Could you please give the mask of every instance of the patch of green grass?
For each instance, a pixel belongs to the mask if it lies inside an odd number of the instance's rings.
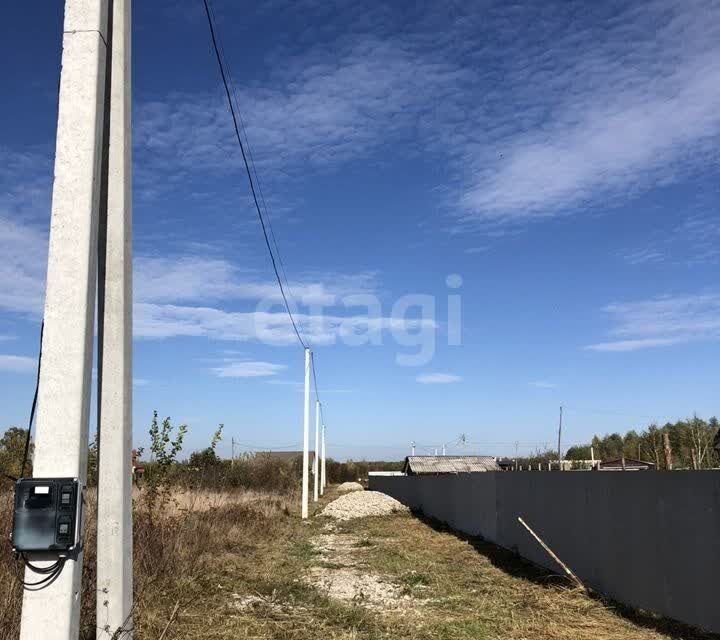
[[[375,546],[371,539],[367,537],[364,537],[358,541],[354,546],[357,548],[366,548]]]
[[[294,557],[303,561],[307,562],[311,561],[321,554],[321,551],[308,540],[298,540],[291,548],[291,552]]]
[[[413,570],[402,575],[400,578],[400,583],[410,588],[419,586],[423,586],[427,587],[431,584],[431,580],[430,576],[424,573]]]
[[[466,619],[464,620],[457,620],[445,621],[432,626],[429,630],[431,637],[435,640],[480,640],[487,637],[487,631],[485,625],[477,620]]]

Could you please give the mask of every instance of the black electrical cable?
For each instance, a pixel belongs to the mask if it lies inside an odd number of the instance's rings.
[[[262,213],[250,167],[240,132],[235,108],[233,102],[224,65],[220,53],[208,0],[203,0],[213,46],[226,94],[234,126],[235,133],[238,141],[246,170],[255,206],[262,229],[265,241],[284,303],[295,333],[303,348],[308,349],[307,345],[301,336],[291,311],[289,303],[283,286],[281,277],[271,245],[265,221]]]
[[[37,366],[36,382],[27,431],[23,459],[20,474],[20,478],[24,477],[25,470],[28,458],[31,439],[31,431],[35,416],[39,391],[40,377],[42,358],[42,345],[44,329],[44,319],[41,324],[40,339]]]
[[[25,442],[23,458],[19,478],[23,478],[25,473],[25,469],[27,465],[31,440],[31,432],[36,410],[39,390],[40,374],[42,358],[42,343],[44,328],[44,319],[41,325],[39,350],[37,364],[36,382],[28,425]],[[7,478],[15,482],[19,479],[9,474],[2,474]]]
[[[269,208],[266,201],[258,172],[256,166],[252,149],[240,108],[234,81],[231,69],[227,61],[227,56],[221,39],[218,31],[218,41],[221,57],[226,70],[228,81],[232,94],[235,105],[238,118],[244,139],[250,163],[255,180],[272,241],[279,263],[281,272],[284,278],[285,284],[292,299],[294,297],[290,286],[285,267],[284,261],[279,249],[273,226]],[[214,23],[217,24],[215,13],[211,5],[209,7]]]
[[[40,574],[49,574],[53,573],[64,563],[65,559],[60,557],[54,564],[47,567],[39,567],[31,563],[24,554],[21,554],[24,564],[34,572]]]
[[[67,558],[60,558],[54,563],[47,567],[39,567],[29,562],[24,554],[20,554],[25,566],[33,572],[46,577],[34,582],[28,582],[18,577],[18,581],[22,584],[24,588],[32,587],[43,588],[50,585],[59,576],[63,569]]]
[[[315,354],[311,352],[311,360],[312,370],[316,400],[322,408],[322,403],[320,402],[318,390],[318,385],[316,372],[315,365]]]

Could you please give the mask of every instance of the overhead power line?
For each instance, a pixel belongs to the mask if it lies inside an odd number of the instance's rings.
[[[270,231],[277,251],[277,261],[271,245],[270,235],[268,234],[269,220],[267,225],[258,199],[259,183],[257,189],[240,131],[239,118],[239,108],[234,105],[228,78],[229,74],[223,61],[220,50],[212,13],[208,0],[203,0],[213,47],[223,83],[234,126],[236,137],[241,151],[254,203],[261,226],[265,242],[280,291],[288,315],[295,333],[301,345],[306,349],[308,348],[299,331],[291,310],[277,263],[282,263],[272,229]]]
[[[311,359],[312,373],[314,385],[314,388],[316,399],[320,406],[322,412],[322,404],[320,401],[319,395],[317,378],[315,364],[315,356],[314,352],[311,352]]]

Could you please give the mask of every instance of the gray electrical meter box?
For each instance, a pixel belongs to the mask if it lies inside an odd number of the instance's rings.
[[[77,478],[23,478],[16,482],[12,539],[13,549],[17,552],[53,552],[63,556],[67,556],[81,546],[83,490]]]

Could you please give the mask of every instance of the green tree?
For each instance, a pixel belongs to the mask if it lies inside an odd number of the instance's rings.
[[[8,428],[0,439],[0,473],[12,476],[17,477],[21,474],[21,470],[27,435],[27,430],[22,428],[14,427]],[[31,462],[33,447],[32,442],[28,454],[28,460],[25,466],[25,475],[30,475],[31,471]]]
[[[216,452],[217,444],[222,440],[222,432],[225,425],[221,423],[213,435],[210,446],[201,451],[192,453],[189,458],[189,466],[195,468],[204,469],[218,465],[221,461]]]
[[[565,455],[565,459],[570,460],[591,460],[590,451],[590,445],[580,445],[578,446],[573,446],[568,449]]]

